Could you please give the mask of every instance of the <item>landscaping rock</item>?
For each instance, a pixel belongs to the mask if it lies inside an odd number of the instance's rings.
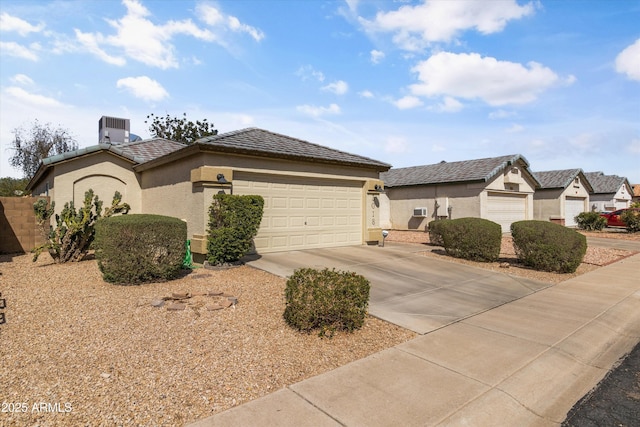
[[[186,304],[182,303],[174,303],[167,306],[167,310],[174,311],[178,311],[185,310],[186,306]]]
[[[215,311],[223,309],[224,307],[220,305],[217,304],[213,305],[207,306],[207,310],[210,311]]]
[[[172,293],[172,298],[175,299],[181,300],[182,299],[187,299],[191,297],[191,294],[187,292],[188,293],[174,293],[176,292]]]
[[[157,308],[164,306],[165,302],[163,299],[154,299],[153,301],[152,299],[151,305],[154,307],[159,307]]]
[[[227,300],[231,302],[233,304],[231,305],[236,305],[238,303],[238,299],[235,297],[227,297]]]

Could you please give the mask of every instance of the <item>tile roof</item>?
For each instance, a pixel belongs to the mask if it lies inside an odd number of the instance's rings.
[[[640,184],[634,184],[633,187],[633,196],[636,197],[640,197]]]
[[[593,188],[594,193],[598,194],[615,193],[627,182],[627,178],[614,175],[606,175],[602,172],[598,171],[599,172],[589,172],[585,173],[586,178],[590,183]]]
[[[541,189],[564,188],[569,186],[579,174],[583,173],[581,168],[573,169],[559,170],[536,172],[532,172],[540,183]]]
[[[156,138],[123,144],[111,145],[110,151],[114,152],[130,159],[138,163],[144,163],[171,153],[188,146],[182,143],[162,138]]]
[[[451,162],[441,162],[436,164],[393,169],[379,175],[387,187],[448,183],[467,182],[473,181],[487,182],[510,165],[515,163],[520,159],[528,168],[529,164],[525,158],[518,154],[490,158]]]
[[[301,159],[324,162],[328,163],[358,165],[376,168],[380,170],[386,170],[390,168],[389,164],[358,155],[352,154],[284,135],[257,128],[244,129],[199,139],[195,142],[204,147],[211,147],[221,151],[251,154],[262,154],[266,156],[285,158]]]

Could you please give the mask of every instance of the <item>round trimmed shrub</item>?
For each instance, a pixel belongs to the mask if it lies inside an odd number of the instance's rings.
[[[528,220],[516,222],[511,225],[511,232],[516,255],[519,261],[528,266],[537,270],[564,273],[574,273],[586,254],[587,244],[586,237],[576,231],[557,224],[545,221]]]
[[[452,220],[440,221],[444,224],[439,225],[444,247],[447,254],[454,257],[475,261],[486,262],[493,262],[498,260],[500,252],[502,239],[502,233],[501,226],[494,222],[480,218],[461,218]]]
[[[633,233],[640,232],[640,211],[632,209],[627,209],[629,210],[624,211],[621,216],[621,220],[625,223],[626,228],[628,232]]]
[[[442,235],[442,228],[447,221],[449,221],[447,218],[442,220],[436,220],[429,222],[428,227],[429,238],[431,244],[439,246],[444,246],[444,243]]]
[[[597,212],[582,212],[576,216],[575,220],[579,229],[588,230],[601,230],[605,228],[607,224],[607,220],[603,217]]]
[[[176,218],[158,215],[139,214],[106,218],[99,220],[96,224],[96,236],[95,245],[98,264],[105,281],[120,284],[136,284],[176,278],[180,274],[186,250],[185,244],[187,236],[187,226],[185,222]]]
[[[336,330],[343,330],[351,332],[362,327],[364,323],[368,305],[370,285],[368,280],[362,276],[352,272],[343,272],[329,269],[319,270],[309,268],[297,269],[292,276],[287,280],[285,292],[286,307],[283,316],[287,324],[300,331],[309,332],[315,329],[319,329],[319,336],[332,336]]]

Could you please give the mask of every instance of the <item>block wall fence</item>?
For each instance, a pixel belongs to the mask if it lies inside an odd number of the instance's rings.
[[[37,226],[35,215],[33,209],[33,204],[39,199],[48,199],[48,197],[0,197],[0,254],[27,253],[37,246],[43,243],[43,238]]]

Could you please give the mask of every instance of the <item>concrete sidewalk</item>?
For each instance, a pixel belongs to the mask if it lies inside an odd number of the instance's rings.
[[[640,253],[623,260],[441,328],[408,342],[290,386],[264,397],[192,424],[196,426],[545,426],[559,426],[573,405],[600,381],[619,358],[631,350],[640,339]]]

